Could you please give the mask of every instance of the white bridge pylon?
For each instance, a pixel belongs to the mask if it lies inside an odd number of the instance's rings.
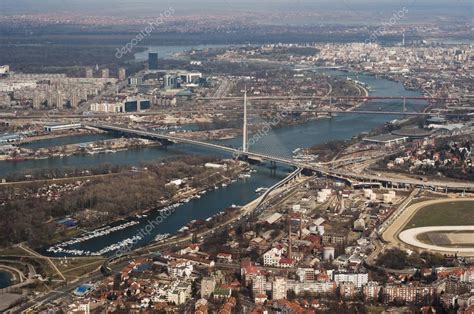
[[[247,95],[246,88],[245,86],[244,95],[244,107],[243,126],[243,140],[242,149],[243,153],[247,153],[248,151],[248,145],[247,122]]]

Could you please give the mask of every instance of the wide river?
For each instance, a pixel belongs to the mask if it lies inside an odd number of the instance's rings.
[[[250,150],[282,156],[291,156],[293,150],[338,139],[347,139],[381,125],[400,116],[368,115],[355,113],[338,115],[330,119],[321,119],[298,125],[276,128],[269,131],[267,135],[257,141],[251,146]],[[253,168],[257,170],[250,178],[238,181],[226,187],[211,191],[201,197],[179,206],[174,213],[148,235],[144,237],[138,242],[137,246],[145,245],[154,239],[156,235],[166,233],[173,233],[194,219],[205,219],[229,207],[233,204],[242,205],[256,198],[255,189],[259,187],[268,187],[282,179],[289,170],[282,167],[274,173],[264,164]],[[153,147],[136,149],[109,154],[88,155],[25,161],[16,163],[8,162],[0,162],[0,177],[12,173],[18,173],[28,169],[75,167],[80,168],[90,168],[104,163],[138,165],[142,162],[166,158],[188,153],[224,156],[222,154],[192,146],[179,144],[167,148]],[[402,84],[381,78],[377,78],[371,75],[350,73],[334,70],[316,70],[332,76],[349,77],[366,83],[371,89],[370,95],[411,96],[421,96],[418,92],[405,90]],[[146,225],[148,220],[153,218],[160,213],[155,212],[144,218],[132,218],[140,223],[121,230],[116,231],[104,236],[67,246],[68,249],[96,252],[108,246],[134,236]],[[53,139],[35,142],[25,146],[34,148],[52,146],[110,138],[111,134],[101,134]],[[379,100],[368,102],[359,108],[389,111],[402,111],[402,100]],[[419,110],[427,104],[421,101],[407,101],[408,110]],[[220,142],[225,145],[231,145],[235,147],[241,147],[241,137]]]

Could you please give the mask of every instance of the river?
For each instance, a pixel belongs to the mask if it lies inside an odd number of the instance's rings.
[[[0,271],[0,289],[6,288],[12,284],[12,275],[8,272],[4,271]]]
[[[145,51],[136,53],[134,55],[136,61],[144,61],[148,59],[148,53],[158,53],[158,58],[161,59],[165,58],[167,59],[171,58],[173,54],[184,51],[188,51],[192,49],[198,50],[210,48],[222,48],[231,46],[226,44],[207,44],[209,45],[204,44],[205,45],[175,45],[169,46],[171,45],[159,46],[149,46]]]
[[[339,139],[347,139],[381,125],[400,116],[368,115],[356,114],[342,114],[329,119],[312,120],[303,124],[276,128],[269,131],[267,135],[261,138],[251,146],[250,150],[287,157],[292,155],[292,150]],[[193,219],[205,219],[234,204],[242,205],[256,198],[255,189],[262,186],[270,186],[283,178],[289,169],[280,168],[277,172],[273,172],[264,164],[253,168],[257,170],[250,179],[240,180],[227,187],[208,192],[199,199],[194,199],[178,207],[170,217],[137,243],[137,246],[142,246],[154,239],[156,234],[173,233]],[[138,164],[143,161],[148,161],[177,156],[186,153],[226,156],[225,154],[212,152],[206,149],[179,144],[167,148],[155,147],[148,147],[119,152],[111,154],[93,155],[82,155],[59,158],[25,161],[16,163],[8,162],[0,162],[0,176],[26,169],[72,167],[85,168],[95,166],[101,163],[130,164]],[[332,70],[316,70],[332,76],[351,77],[367,84],[371,89],[371,95],[409,96],[421,96],[418,92],[404,90],[402,84],[385,79],[366,74],[358,74]],[[122,230],[116,231],[105,236],[68,246],[68,249],[88,251],[94,252],[112,244],[132,237],[152,219],[159,213],[155,212],[144,218],[133,218],[141,223]],[[381,108],[385,111],[402,111],[402,100],[381,100],[372,101],[362,105],[359,109],[372,109],[377,110]],[[60,145],[78,139],[51,139],[30,144],[30,147],[39,147]],[[421,101],[407,101],[408,110],[421,110],[426,104]],[[218,142],[225,145],[241,147],[241,137]],[[89,141],[95,136],[96,139],[109,138],[110,135],[102,134],[85,136],[82,140]]]
[[[331,119],[322,119],[308,122],[304,124],[296,125],[273,129],[265,136],[260,139],[249,149],[256,152],[267,153],[284,157],[291,157],[293,149],[307,147],[312,145],[324,143],[334,140],[347,139],[382,125],[388,121],[401,118],[403,116],[389,115],[391,116],[359,114],[341,114]],[[364,82],[373,90],[370,94],[372,96],[421,96],[418,92],[405,90],[402,84],[396,82],[366,74],[357,74],[334,70],[316,70],[332,76],[347,77]],[[403,99],[398,100],[380,100],[367,102],[355,110],[378,110],[382,107],[384,111],[402,111]],[[426,105],[423,101],[415,100],[407,101],[407,111],[419,111]],[[236,147],[241,147],[241,137],[220,142],[228,145],[232,145]],[[249,134],[249,139],[253,136]]]

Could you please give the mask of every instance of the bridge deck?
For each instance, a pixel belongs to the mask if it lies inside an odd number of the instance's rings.
[[[236,157],[241,156],[246,156],[253,158],[277,162],[298,168],[310,170],[326,176],[352,182],[351,179],[365,181],[392,184],[434,187],[450,190],[458,190],[474,191],[474,183],[469,182],[433,181],[422,181],[414,179],[366,175],[327,169],[318,165],[299,162],[293,160],[261,153],[253,152],[243,152],[242,150],[215,144],[163,134],[153,132],[134,129],[110,125],[98,124],[92,124],[88,127],[93,127],[104,130],[111,131],[134,134],[140,136],[162,139],[172,142],[189,144],[221,151],[227,152],[232,154]]]

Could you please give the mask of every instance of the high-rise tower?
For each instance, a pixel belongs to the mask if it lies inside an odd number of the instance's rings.
[[[148,66],[149,70],[158,70],[158,53],[149,53],[148,56]]]

